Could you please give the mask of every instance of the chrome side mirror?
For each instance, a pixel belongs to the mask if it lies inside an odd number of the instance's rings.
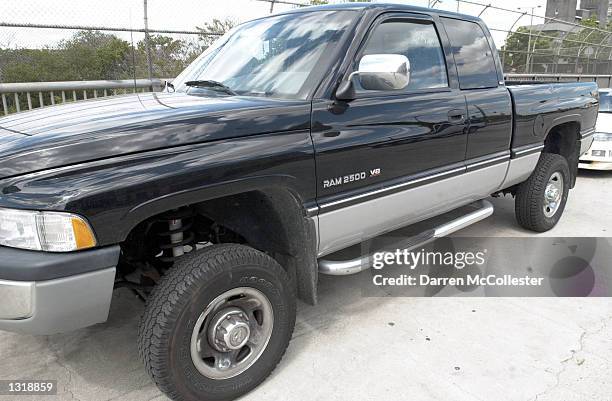
[[[358,76],[362,87],[367,90],[387,91],[404,89],[408,86],[410,79],[410,62],[406,56],[397,54],[372,54],[363,56],[359,64],[359,69],[351,74],[348,80],[342,83],[339,87],[336,93],[336,98],[343,100],[350,100],[355,98],[355,93],[353,83],[353,77]]]
[[[371,54],[363,57],[359,64],[359,70],[357,71],[360,81],[362,87],[367,90],[378,90],[382,91],[389,90],[398,90],[403,89],[408,86],[410,77],[410,63],[407,57],[403,55],[393,54]]]

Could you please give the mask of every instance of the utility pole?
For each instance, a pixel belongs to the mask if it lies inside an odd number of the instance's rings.
[[[270,6],[270,14],[272,14],[273,13],[275,1],[273,0],[269,3],[271,3]]]
[[[148,0],[144,0],[144,19],[145,41],[145,47],[148,71],[148,79],[151,80],[153,79],[153,74],[152,57],[150,43],[150,39],[148,23]],[[152,90],[156,89],[152,87]]]

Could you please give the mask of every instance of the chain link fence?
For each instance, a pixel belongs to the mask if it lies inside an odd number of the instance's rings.
[[[534,11],[543,7],[533,2],[526,2],[524,6],[512,8],[509,2],[498,0],[496,4],[467,0],[436,0],[410,1],[394,0],[396,2],[454,11],[482,18],[490,29],[503,62],[505,74],[537,74],[608,75],[612,74],[612,24],[608,21],[599,21],[594,17],[566,21],[558,18],[546,17]],[[279,3],[305,7],[307,1],[288,1],[260,0],[270,3]]]
[[[0,89],[4,113],[90,97],[103,96],[104,92],[96,90],[97,84],[64,96],[60,93],[6,94],[6,83],[74,81],[120,81],[149,79],[152,85],[162,79],[174,77],[218,37],[230,28],[242,22],[266,15],[312,4],[327,3],[323,0],[107,0],[103,2],[96,0],[21,0],[17,2],[0,2]],[[513,8],[505,2],[497,1],[495,5],[468,0],[393,0],[399,2],[459,12],[482,17],[491,31],[502,59],[505,74],[557,74],[571,74],[587,77],[612,74],[612,25],[586,18],[579,23],[541,16],[537,7]],[[108,93],[124,93],[144,88],[116,83]],[[349,0],[331,0],[335,3]]]
[[[88,0],[67,1],[20,0],[20,3],[0,2],[0,83],[88,80],[114,80],[138,78],[159,78],[174,77],[192,60],[229,28],[244,21],[269,14],[270,6],[264,2],[249,0],[218,1],[214,0],[197,1],[193,0],[108,0],[104,2]],[[289,5],[275,5],[277,11],[297,7]]]
[[[267,14],[325,1],[258,0],[206,1],[184,0],[178,2],[167,0],[110,0],[103,2],[91,0],[69,1],[22,0],[18,3],[8,2],[0,3],[0,82],[18,82],[141,78],[160,78],[174,76],[217,37],[233,25]],[[479,16],[485,20],[493,34],[507,73],[596,74],[610,74],[612,70],[612,26],[601,24],[592,19],[585,19],[580,23],[545,17],[533,12],[536,7],[516,9],[468,0],[422,1],[407,1],[418,5],[451,10]]]

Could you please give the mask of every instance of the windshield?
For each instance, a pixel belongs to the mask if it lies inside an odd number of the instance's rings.
[[[599,107],[599,111],[602,112],[612,113],[612,91],[600,91],[599,94],[599,99],[600,103]]]
[[[304,13],[281,15],[253,21],[242,25],[229,32],[198,58],[172,82],[176,91],[192,94],[210,95],[212,91],[218,96],[239,95],[249,95],[298,99],[306,99],[312,91],[331,60],[330,51],[334,50],[356,14],[351,11],[312,11]],[[222,83],[225,88],[212,83]]]

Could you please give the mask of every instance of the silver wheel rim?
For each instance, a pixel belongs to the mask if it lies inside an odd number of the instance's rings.
[[[256,362],[264,352],[271,338],[274,321],[272,305],[267,297],[259,290],[249,287],[240,287],[225,292],[214,299],[202,313],[195,324],[191,340],[191,355],[193,363],[200,373],[206,377],[217,380],[227,379],[241,374]]]
[[[556,172],[551,175],[548,181],[544,194],[544,200],[543,211],[545,216],[549,218],[555,215],[561,205],[563,193],[564,188],[563,177],[560,172]]]

